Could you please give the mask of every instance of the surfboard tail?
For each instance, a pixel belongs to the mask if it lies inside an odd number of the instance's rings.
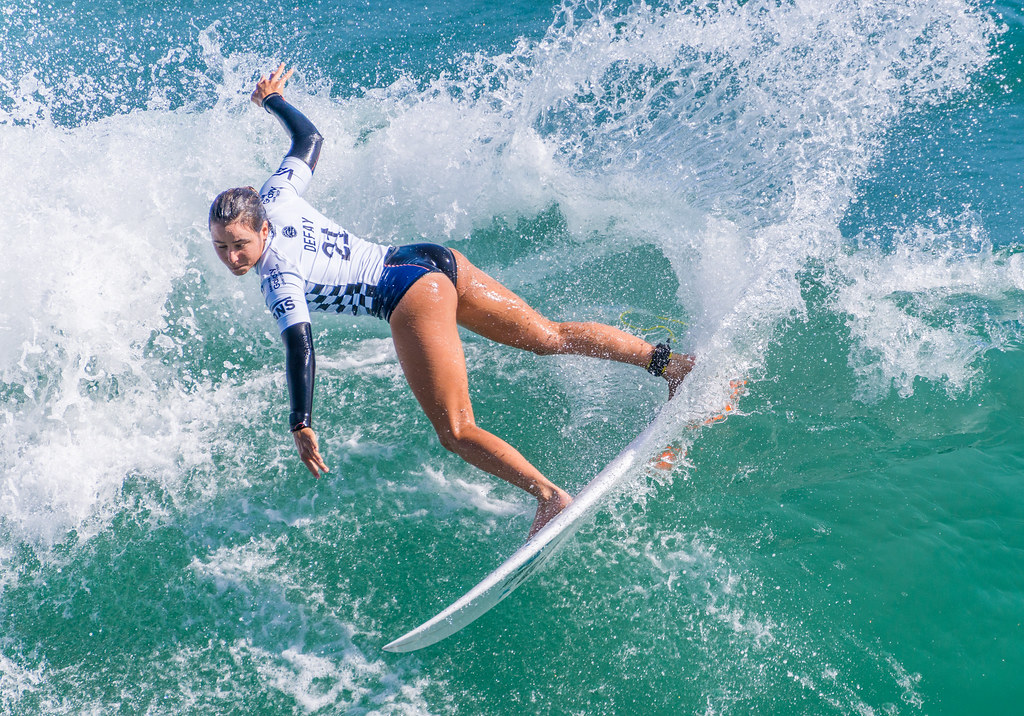
[[[558,550],[561,544],[574,534],[580,523],[576,518],[538,542],[538,537],[545,537],[542,531],[522,547],[497,569],[457,601],[432,618],[383,647],[386,652],[405,652],[414,651],[436,643],[459,631],[494,607],[545,565]]]

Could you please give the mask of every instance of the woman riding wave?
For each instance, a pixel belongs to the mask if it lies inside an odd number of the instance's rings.
[[[315,478],[327,469],[311,424],[315,362],[309,310],[376,316],[388,321],[398,359],[413,393],[435,429],[442,445],[473,465],[519,487],[538,499],[538,508],[528,536],[532,536],[571,502],[572,497],[545,477],[511,445],[476,424],[469,395],[465,361],[458,329],[460,325],[491,340],[541,355],[574,354],[617,361],[642,367],[668,381],[670,397],[693,366],[692,356],[672,354],[664,343],[657,346],[600,322],[551,322],[455,250],[433,244],[387,247],[360,240],[317,211],[301,197],[312,178],[323,139],[311,122],[283,98],[284,85],[293,73],[282,64],[268,77],[261,77],[250,99],[278,118],[291,137],[291,146],[279,168],[258,191],[250,187],[230,189],[219,194],[210,207],[209,226],[216,255],[238,277],[256,268],[268,309],[276,320],[285,346],[287,383],[290,397],[290,426],[300,458]]]

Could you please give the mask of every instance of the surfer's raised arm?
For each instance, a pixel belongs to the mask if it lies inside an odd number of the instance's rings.
[[[667,343],[655,345],[615,327],[595,322],[563,322],[549,320],[454,249],[429,242],[387,247],[360,239],[310,205],[301,195],[310,183],[323,139],[311,122],[281,96],[290,73],[282,63],[269,77],[260,77],[251,100],[276,116],[291,136],[292,144],[278,169],[258,191],[250,186],[225,190],[214,199],[208,220],[213,246],[224,265],[238,277],[252,270],[259,275],[261,292],[284,341],[287,383],[290,401],[289,426],[302,462],[316,478],[326,469],[312,424],[315,365],[310,312],[373,316],[388,322],[398,361],[411,389],[444,446],[471,464],[523,489],[537,500],[537,510],[528,535],[536,534],[571,502],[571,496],[544,476],[515,447],[475,424],[459,325],[495,342],[545,355],[570,354],[612,360],[640,367],[668,382],[670,398],[693,366],[693,356],[672,353]]]
[[[311,121],[283,98],[283,90],[286,82],[293,74],[294,68],[285,72],[285,64],[281,63],[278,68],[267,77],[261,77],[251,97],[253,102],[275,116],[286,130],[291,138],[292,144],[285,157],[296,157],[305,163],[312,172],[315,168],[322,144],[323,138]]]

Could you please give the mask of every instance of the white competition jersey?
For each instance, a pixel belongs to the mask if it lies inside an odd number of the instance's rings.
[[[292,325],[310,321],[309,310],[353,314],[375,310],[375,291],[382,272],[384,256],[389,247],[371,243],[353,236],[320,213],[301,197],[312,178],[312,171],[302,160],[295,157],[285,157],[279,169],[261,188],[260,194],[272,228],[264,252],[256,264],[266,305],[276,320],[280,332]]]

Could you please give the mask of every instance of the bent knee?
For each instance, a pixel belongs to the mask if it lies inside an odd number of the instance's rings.
[[[472,424],[460,423],[451,423],[439,426],[435,425],[435,430],[442,447],[451,452],[459,454],[465,444],[466,436],[470,429],[474,427]]]
[[[437,431],[437,435],[441,445],[448,451],[458,454],[459,438],[449,431]]]

